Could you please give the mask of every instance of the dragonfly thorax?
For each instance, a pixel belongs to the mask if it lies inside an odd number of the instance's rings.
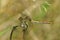
[[[28,16],[22,16],[19,18],[20,24],[20,25],[23,29],[27,29],[29,24],[30,21],[31,23],[31,18]]]

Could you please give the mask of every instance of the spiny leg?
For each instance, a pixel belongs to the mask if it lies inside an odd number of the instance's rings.
[[[12,36],[14,31],[15,31],[16,27],[17,27],[19,26],[14,26],[11,32],[10,36],[10,40],[12,40]]]
[[[28,36],[26,34],[28,26],[26,23],[23,29],[23,40],[26,40],[26,36]],[[26,29],[25,27],[26,25]]]

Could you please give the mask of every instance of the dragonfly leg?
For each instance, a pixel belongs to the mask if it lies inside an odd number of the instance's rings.
[[[12,40],[12,36],[14,31],[15,31],[16,27],[17,27],[19,26],[14,26],[11,32],[10,36],[10,40]]]
[[[23,27],[23,40],[26,40],[26,35],[28,27],[28,25],[26,23]]]

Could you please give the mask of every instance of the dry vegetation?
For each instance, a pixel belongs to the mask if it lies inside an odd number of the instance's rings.
[[[0,6],[0,40],[9,40],[9,37],[11,30],[14,25],[17,25],[20,22],[17,20],[22,12],[24,12],[25,14],[27,14],[32,17],[32,20],[34,17],[39,15],[40,9],[39,9],[42,3],[44,3],[45,1],[48,1],[51,5],[49,6],[48,10],[47,10],[46,15],[43,18],[41,18],[41,20],[38,20],[38,21],[42,21],[43,22],[43,21],[46,21],[46,22],[51,22],[51,24],[37,24],[35,23],[33,24],[33,26],[29,26],[29,27],[32,27],[32,29],[30,29],[29,33],[27,33],[27,35],[26,35],[27,37],[26,37],[26,40],[60,40],[60,0],[37,0],[35,1],[35,0],[8,0],[8,1],[6,1],[7,4],[6,5],[4,3],[3,4],[0,4],[1,6]],[[14,37],[14,40],[22,40],[23,38],[22,38],[22,29],[21,28],[19,29],[19,26],[15,32],[13,37]],[[6,32],[4,30],[8,30]],[[26,9],[28,9],[26,10]],[[34,11],[34,10],[36,10]],[[3,2],[3,1],[2,2]],[[5,5],[5,6],[4,6]],[[36,12],[35,12],[36,11]],[[38,15],[37,14],[38,14]]]

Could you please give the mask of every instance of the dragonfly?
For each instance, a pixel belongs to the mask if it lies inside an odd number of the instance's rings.
[[[51,24],[48,22],[49,23],[44,23],[37,21],[32,20],[32,18],[30,16],[23,13],[22,13],[20,17],[18,19],[20,23],[18,24],[20,25],[15,26],[14,25],[10,35],[10,40],[14,39],[13,38],[13,36],[12,38],[13,34],[17,27],[21,27],[22,28],[23,36],[23,40],[26,40],[26,35],[27,37],[26,33],[27,33],[29,28],[29,24],[33,25],[33,23],[44,24]],[[35,10],[34,6],[33,7]],[[30,8],[31,8],[31,7],[30,6]],[[30,11],[31,11],[31,10],[30,9]]]
[[[14,26],[11,32],[10,36],[10,40],[12,40],[12,36],[14,31],[15,31],[17,27],[21,27],[22,28],[23,36],[23,40],[26,40],[26,35],[25,37],[26,33],[27,32],[29,31],[27,31],[29,27],[29,22],[30,24],[34,23],[45,24],[47,24],[45,23],[42,23],[37,21],[33,21],[30,17],[24,14],[22,14],[21,18],[20,16],[18,20],[20,21],[20,25],[18,26]],[[49,24],[51,23],[47,23],[48,24]]]

